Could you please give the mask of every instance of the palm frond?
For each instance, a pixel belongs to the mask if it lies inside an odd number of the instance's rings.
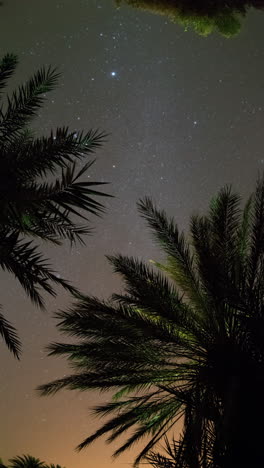
[[[55,183],[47,184],[49,183],[39,184],[32,183],[28,190],[25,190],[23,203],[37,204],[39,210],[43,210],[45,213],[45,208],[50,213],[56,214],[58,217],[61,209],[65,220],[65,213],[70,214],[74,214],[84,219],[88,219],[77,210],[77,209],[89,212],[98,215],[104,211],[104,206],[93,198],[96,196],[111,197],[111,195],[95,190],[92,187],[106,184],[106,182],[78,182],[78,179],[90,168],[94,161],[87,163],[76,173],[76,167],[75,163],[63,170],[61,175],[61,179],[57,179]]]
[[[17,456],[9,460],[11,464],[10,468],[45,468],[45,464],[41,460],[30,455],[23,455],[21,456]]]
[[[79,450],[83,449],[99,437],[109,432],[112,433],[107,440],[111,442],[139,422],[139,427],[123,446],[116,450],[113,456],[117,456],[140,439],[152,433],[167,425],[172,425],[175,421],[169,424],[170,418],[170,414],[178,418],[181,405],[177,402],[162,402],[148,401],[151,395],[131,399],[127,402],[118,402],[100,406],[95,409],[97,414],[106,414],[110,411],[119,412],[116,416],[106,423],[97,431],[92,435],[84,440],[77,448]]]
[[[68,291],[72,293],[77,292],[76,288],[72,286],[65,280],[56,275],[52,270],[44,257],[38,252],[36,247],[32,245],[32,242],[23,242],[19,240],[18,233],[13,232],[7,235],[2,233],[0,243],[0,265],[2,269],[11,272],[18,280],[32,301],[41,308],[44,308],[44,301],[39,291],[39,287],[54,297],[56,293],[53,287],[50,283],[54,283],[62,286]]]
[[[30,80],[26,84],[19,87],[17,92],[15,90],[11,96],[7,98],[7,107],[5,111],[1,110],[0,115],[0,132],[1,138],[5,138],[7,140],[12,140],[12,137],[16,135],[16,132],[22,130],[29,121],[36,115],[37,111],[41,106],[44,100],[44,94],[54,88],[58,81],[60,74],[54,69],[50,68],[47,69],[43,68],[36,72]]]
[[[14,54],[9,54],[11,53],[7,54],[1,59],[0,64],[0,90],[2,90],[6,85],[8,80],[12,75],[16,68],[18,61],[17,56]]]
[[[245,205],[242,215],[241,224],[238,229],[237,236],[237,249],[236,274],[236,278],[237,282],[240,286],[241,290],[243,290],[247,276],[247,267],[250,244],[251,223],[252,209],[252,196],[250,196]]]
[[[73,214],[86,220],[85,212],[100,216],[104,211],[104,205],[96,200],[97,197],[111,197],[111,195],[105,193],[94,189],[95,186],[105,185],[101,182],[93,182],[79,181],[78,179],[82,177],[94,162],[92,161],[83,166],[77,173],[75,163],[63,170],[61,179],[58,178],[54,183],[40,183],[32,182],[22,185],[16,182],[12,183],[12,176],[4,178],[9,181],[8,186],[2,185],[2,208],[0,218],[1,224],[8,226],[15,230],[18,230],[25,235],[37,236],[55,243],[68,238],[72,243],[78,241],[83,243],[83,236],[91,232],[90,227],[83,225],[78,225],[70,219]]]
[[[4,340],[8,348],[14,355],[18,360],[20,358],[21,350],[21,343],[19,339],[15,329],[10,323],[3,315],[4,314],[0,313],[0,334]]]
[[[40,238],[46,241],[51,242],[57,245],[61,245],[64,240],[69,240],[72,245],[78,242],[83,245],[85,245],[84,236],[90,235],[93,231],[91,227],[83,225],[77,225],[71,221],[68,210],[60,213],[59,215],[57,211],[53,214],[48,211],[44,217],[43,213],[35,213],[31,215],[22,215],[21,230],[24,235],[28,235],[36,238]]]
[[[152,202],[148,197],[138,202],[138,208],[143,217],[147,220],[148,224],[153,232],[155,238],[167,254],[168,256],[168,261],[167,270],[170,274],[171,277],[191,301],[196,304],[196,309],[199,310],[199,309],[203,310],[206,305],[206,301],[202,293],[197,275],[194,266],[194,259],[183,233],[180,234],[178,228],[172,219],[167,219],[166,215],[164,211],[158,211]]]
[[[253,293],[258,290],[259,286],[259,282],[258,280],[260,271],[263,267],[264,239],[264,177],[258,179],[254,195],[253,202],[252,224],[251,235],[250,250],[248,262],[249,267],[248,272],[248,287]]]
[[[47,175],[49,173],[55,174],[57,167],[66,168],[69,163],[73,163],[77,159],[82,159],[89,154],[94,153],[95,149],[101,146],[105,141],[107,134],[98,130],[90,130],[86,133],[80,132],[70,132],[66,126],[61,128],[57,128],[55,132],[52,131],[49,137],[36,138],[26,144],[19,146],[20,139],[19,135],[5,146],[5,152],[9,158],[13,158],[15,162],[19,175],[28,179]]]
[[[46,465],[45,468],[63,468],[59,465],[57,463],[56,465],[52,463],[53,464]]]

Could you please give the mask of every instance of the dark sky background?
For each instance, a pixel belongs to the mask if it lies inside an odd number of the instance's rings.
[[[5,0],[0,10],[0,53],[15,52],[20,56],[20,64],[12,85],[22,82],[41,65],[56,65],[63,74],[59,88],[48,95],[45,108],[33,125],[43,133],[59,125],[68,125],[73,129],[101,128],[110,134],[108,141],[97,153],[97,161],[90,172],[91,180],[109,181],[108,191],[116,196],[107,203],[107,212],[103,219],[93,219],[95,230],[93,237],[88,238],[86,247],[52,249],[44,244],[43,249],[52,259],[54,268],[86,293],[105,298],[121,288],[119,280],[113,275],[103,255],[118,252],[147,259],[161,258],[136,210],[136,200],[148,194],[186,229],[189,214],[206,208],[209,198],[224,184],[231,183],[245,196],[253,189],[257,173],[264,168],[263,138],[264,82],[263,14],[251,12],[238,37],[228,40],[217,35],[203,38],[170,23],[164,18],[125,7],[115,10],[112,0]],[[1,272],[1,301],[6,315],[17,327],[23,342],[23,357],[18,363],[1,342],[0,431],[0,455],[5,461],[12,456],[27,453],[70,468],[96,468],[129,466],[137,447],[112,463],[111,456],[115,446],[107,446],[102,439],[81,453],[73,452],[75,447],[100,424],[88,411],[92,406],[109,398],[108,394],[65,392],[49,398],[39,398],[35,391],[36,386],[67,374],[67,364],[62,360],[46,357],[44,349],[49,342],[59,339],[52,312],[69,304],[69,298],[62,290],[56,299],[47,298],[47,313],[36,310],[12,277]]]

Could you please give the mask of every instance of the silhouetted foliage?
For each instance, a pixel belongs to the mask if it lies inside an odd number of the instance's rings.
[[[219,0],[115,0],[117,5],[127,4],[133,7],[152,12],[158,14],[167,16],[173,22],[181,25],[187,30],[189,27],[199,34],[206,36],[215,31],[228,38],[238,34],[241,28],[241,20],[246,14],[251,7],[264,10],[264,0],[229,0],[225,1]]]
[[[153,262],[150,266],[139,260],[120,255],[108,257],[115,271],[124,278],[125,290],[124,294],[114,294],[108,302],[84,295],[69,310],[57,312],[59,330],[68,336],[78,338],[78,343],[54,343],[49,346],[50,355],[67,357],[75,373],[39,387],[40,395],[52,395],[62,389],[81,390],[111,390],[115,392],[111,402],[97,406],[94,410],[98,416],[113,416],[78,446],[80,450],[101,436],[107,434],[110,443],[130,429],[135,429],[114,455],[118,455],[145,436],[150,436],[149,442],[136,459],[135,464],[139,463],[168,432],[179,419],[183,418],[183,432],[174,447],[177,468],[258,468],[264,465],[264,453],[262,447],[262,433],[257,422],[263,420],[264,412],[264,178],[258,181],[255,192],[245,205],[245,209],[240,210],[240,197],[227,186],[212,200],[207,216],[195,215],[191,217],[189,238],[180,232],[173,219],[168,219],[165,212],[158,210],[148,197],[138,203],[139,211],[146,220],[167,257],[165,264]]]
[[[54,296],[56,295],[54,285],[60,285],[72,293],[77,292],[76,288],[56,274],[33,241],[39,239],[59,245],[65,240],[84,243],[83,236],[90,232],[89,226],[75,223],[77,217],[87,220],[86,213],[98,215],[103,212],[103,205],[96,199],[100,196],[108,196],[94,188],[104,183],[81,180],[82,176],[86,174],[93,161],[87,163],[77,170],[77,161],[83,159],[101,145],[105,135],[97,131],[79,132],[71,132],[66,128],[58,128],[47,136],[35,136],[33,131],[28,129],[28,125],[43,103],[46,93],[54,88],[60,75],[51,68],[42,68],[24,85],[7,98],[0,109],[0,152],[1,160],[0,183],[0,268],[13,273],[35,305],[44,308],[44,301],[40,291],[45,291]],[[17,67],[17,56],[8,53],[0,62],[0,98],[3,103],[3,89]],[[20,343],[15,330],[0,313],[0,332],[10,350],[18,357],[20,352]],[[55,177],[54,182],[49,178]],[[56,175],[60,169],[60,176]]]
[[[172,442],[170,442],[168,438],[164,436],[165,442],[165,453],[156,452],[152,451],[145,457],[147,462],[154,468],[176,468],[178,460],[177,461],[178,449],[179,443],[173,438]],[[207,464],[202,467],[203,468],[207,468]]]
[[[145,458],[146,462],[154,468],[176,468],[180,467],[189,468],[217,468],[220,466],[215,464],[212,453],[212,447],[207,442],[207,450],[202,459],[194,460],[186,456],[185,450],[182,450],[184,447],[183,441],[181,436],[178,441],[173,437],[172,441],[169,441],[168,437],[164,437],[165,442],[165,446],[162,453],[157,451],[151,451],[147,454]]]
[[[23,456],[18,456],[13,458],[9,460],[9,465],[0,464],[0,468],[63,468],[59,465],[57,465],[51,464],[49,465],[39,459],[34,457],[30,455],[21,455]]]
[[[39,459],[34,457],[30,455],[21,455],[23,456],[18,456],[13,458],[9,460],[10,463],[9,467],[12,468],[46,468],[46,466],[44,462]]]

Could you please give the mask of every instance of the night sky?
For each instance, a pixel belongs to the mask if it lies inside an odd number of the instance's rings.
[[[136,200],[146,195],[150,196],[185,229],[191,213],[206,208],[209,198],[224,184],[231,183],[245,196],[253,189],[257,173],[264,168],[263,133],[264,107],[264,79],[263,14],[253,12],[247,18],[239,36],[228,40],[218,35],[202,38],[162,18],[126,7],[116,10],[111,0],[5,0],[0,10],[0,53],[13,52],[19,54],[20,64],[11,86],[21,83],[41,65],[57,66],[63,75],[58,89],[48,95],[45,107],[33,126],[44,134],[56,126],[69,125],[73,130],[99,128],[109,133],[108,140],[96,153],[97,161],[89,173],[91,180],[109,181],[108,192],[116,196],[107,200],[107,211],[102,219],[92,218],[95,233],[87,239],[86,247],[78,246],[71,251],[67,243],[61,248],[53,248],[43,245],[43,250],[51,259],[55,269],[86,293],[105,298],[121,289],[120,281],[111,271],[104,255],[118,252],[146,259],[161,258],[144,223],[136,211]],[[111,454],[118,444],[107,446],[102,439],[79,454],[73,449],[101,423],[88,411],[92,406],[109,398],[108,394],[63,392],[54,397],[39,398],[36,394],[35,387],[68,373],[66,361],[46,357],[44,347],[52,341],[61,339],[55,327],[54,311],[69,305],[70,299],[62,289],[56,299],[47,298],[47,312],[41,312],[32,305],[21,288],[11,276],[1,272],[1,302],[5,316],[16,325],[23,343],[23,354],[20,362],[16,361],[1,342],[0,455],[4,461],[13,456],[27,453],[49,462],[58,463],[67,468],[96,468],[129,466],[137,447],[112,463]]]

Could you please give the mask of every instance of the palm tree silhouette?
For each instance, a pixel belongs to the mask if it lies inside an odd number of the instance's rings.
[[[56,295],[54,285],[60,285],[70,292],[77,292],[76,288],[55,273],[37,246],[33,244],[33,240],[38,239],[60,245],[64,239],[72,243],[79,242],[84,243],[83,236],[91,232],[87,223],[79,225],[76,221],[77,216],[87,221],[87,214],[100,215],[105,207],[96,199],[107,194],[95,190],[95,186],[99,186],[104,183],[81,180],[94,161],[87,162],[81,168],[77,168],[77,161],[83,159],[101,145],[105,137],[103,133],[91,130],[86,133],[80,132],[71,132],[66,128],[58,128],[47,136],[37,137],[28,127],[29,122],[35,117],[43,103],[46,93],[54,88],[60,75],[51,68],[42,68],[24,85],[20,86],[12,95],[7,97],[7,103],[0,108],[0,151],[1,161],[0,184],[0,268],[13,273],[35,305],[44,308],[44,303],[40,290],[45,291],[52,295]],[[15,330],[11,324],[0,313],[0,333],[11,351],[18,357],[20,353],[20,343]],[[0,99],[3,100],[2,92],[17,65],[17,56],[8,53],[0,62]],[[57,176],[58,168],[61,173]]]
[[[153,262],[149,265],[139,260],[120,255],[107,257],[114,269],[124,280],[125,290],[124,294],[114,294],[108,302],[84,294],[69,310],[57,312],[61,333],[78,338],[78,343],[54,343],[49,346],[50,355],[66,356],[75,373],[39,387],[40,395],[52,395],[62,389],[81,390],[113,390],[114,394],[111,402],[97,406],[94,410],[97,415],[111,417],[96,432],[85,439],[77,448],[82,449],[102,435],[108,434],[107,442],[111,442],[130,429],[129,437],[113,454],[118,455],[147,435],[150,439],[135,461],[135,465],[153,452],[153,447],[171,431],[177,421],[182,420],[183,430],[173,447],[176,468],[225,468],[264,467],[264,454],[262,448],[262,433],[255,420],[262,421],[264,414],[264,226],[264,178],[258,180],[255,192],[246,203],[244,209],[240,209],[240,197],[229,187],[224,187],[212,201],[207,215],[195,215],[191,216],[189,237],[180,232],[173,219],[168,219],[164,211],[158,210],[149,198],[140,201],[138,207],[154,234],[156,240],[167,256],[164,263]]]
[[[2,463],[0,464],[0,468],[63,468],[59,465],[49,464],[51,465],[49,465],[39,459],[34,457],[30,455],[21,455],[23,456],[18,456],[13,458],[9,460],[10,464],[7,466]]]
[[[40,461],[40,459],[34,457],[29,455],[21,455],[23,456],[18,456],[13,458],[9,460],[10,464],[9,467],[12,468],[46,468],[46,466],[44,462]]]

